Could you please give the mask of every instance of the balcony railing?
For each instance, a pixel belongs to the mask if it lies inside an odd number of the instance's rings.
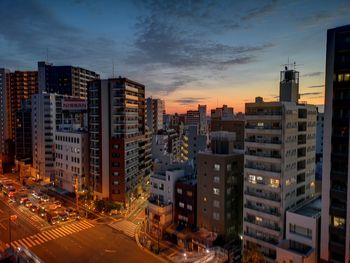
[[[264,193],[260,193],[252,191],[245,190],[247,191],[243,192],[247,195],[248,195],[261,198],[267,199],[273,201],[280,202],[281,200],[282,199],[278,196],[270,194]]]
[[[280,173],[281,171],[281,169],[265,166],[259,165],[258,165],[246,164],[245,167],[246,168],[254,169],[259,170],[271,172]]]
[[[276,231],[278,231],[278,232],[282,229],[278,226],[276,226],[262,222],[257,221],[253,219],[245,218],[244,217],[244,221],[255,225],[269,229]]]
[[[271,244],[276,245],[278,244],[278,239],[276,238],[271,237],[267,235],[258,235],[255,233],[250,232],[246,231],[245,230],[244,235],[255,238],[256,239],[264,241]]]
[[[247,155],[260,157],[264,157],[273,158],[280,159],[281,157],[281,155],[280,154],[262,153],[254,152],[246,151],[245,154]]]
[[[282,128],[283,127],[277,126],[265,126],[267,125],[261,126],[247,124],[245,128],[248,129],[257,129],[272,130],[281,130]]]
[[[263,139],[255,139],[249,138],[244,141],[248,142],[259,143],[274,144],[279,144],[283,143],[279,140]]]
[[[264,213],[265,213],[269,215],[277,216],[281,216],[281,214],[277,211],[273,209],[263,208],[257,207],[252,205],[246,204],[245,203],[244,207],[250,209]]]

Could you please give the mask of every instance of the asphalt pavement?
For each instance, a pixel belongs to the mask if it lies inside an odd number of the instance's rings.
[[[82,231],[44,243],[31,249],[37,256],[46,262],[55,263],[71,263],[82,262],[86,263],[103,262],[141,263],[157,263],[164,262],[157,258],[157,257],[143,251],[139,248],[134,240],[117,231],[106,225],[96,225],[95,227]]]

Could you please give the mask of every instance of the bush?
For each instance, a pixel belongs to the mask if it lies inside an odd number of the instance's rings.
[[[95,203],[95,207],[97,211],[101,212],[103,211],[108,213],[112,210],[121,210],[123,208],[123,204],[119,203],[115,203],[111,201],[103,200],[96,200]]]

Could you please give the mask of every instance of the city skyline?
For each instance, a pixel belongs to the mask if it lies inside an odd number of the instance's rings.
[[[244,103],[253,101],[258,94],[268,101],[277,100],[279,77],[279,72],[289,59],[290,63],[296,61],[297,69],[300,73],[300,86],[301,100],[318,105],[324,104],[324,86],[326,29],[349,23],[350,6],[348,1],[312,1],[305,3],[298,1],[292,3],[281,1],[270,1],[258,4],[252,1],[243,3],[219,2],[182,2],[142,1],[120,2],[105,1],[100,3],[90,1],[56,2],[33,1],[29,2],[13,1],[2,1],[0,11],[3,22],[12,21],[1,31],[0,47],[5,51],[0,57],[1,64],[12,70],[37,70],[37,61],[47,60],[56,65],[78,65],[99,73],[103,78],[115,76],[127,76],[145,84],[148,89],[146,95],[166,99],[166,111],[184,113],[185,109],[195,109],[198,104],[208,104],[208,110],[226,104],[234,107],[236,112],[244,110]]]

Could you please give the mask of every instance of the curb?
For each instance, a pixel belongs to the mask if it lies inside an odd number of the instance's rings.
[[[135,239],[138,246],[141,250],[149,254],[150,255],[151,255],[161,261],[165,263],[168,263],[172,261],[168,260],[167,260],[160,256],[158,256],[153,253],[146,248],[142,246],[140,242],[139,241],[139,233],[141,226],[142,225],[138,225],[136,229],[135,230]]]

